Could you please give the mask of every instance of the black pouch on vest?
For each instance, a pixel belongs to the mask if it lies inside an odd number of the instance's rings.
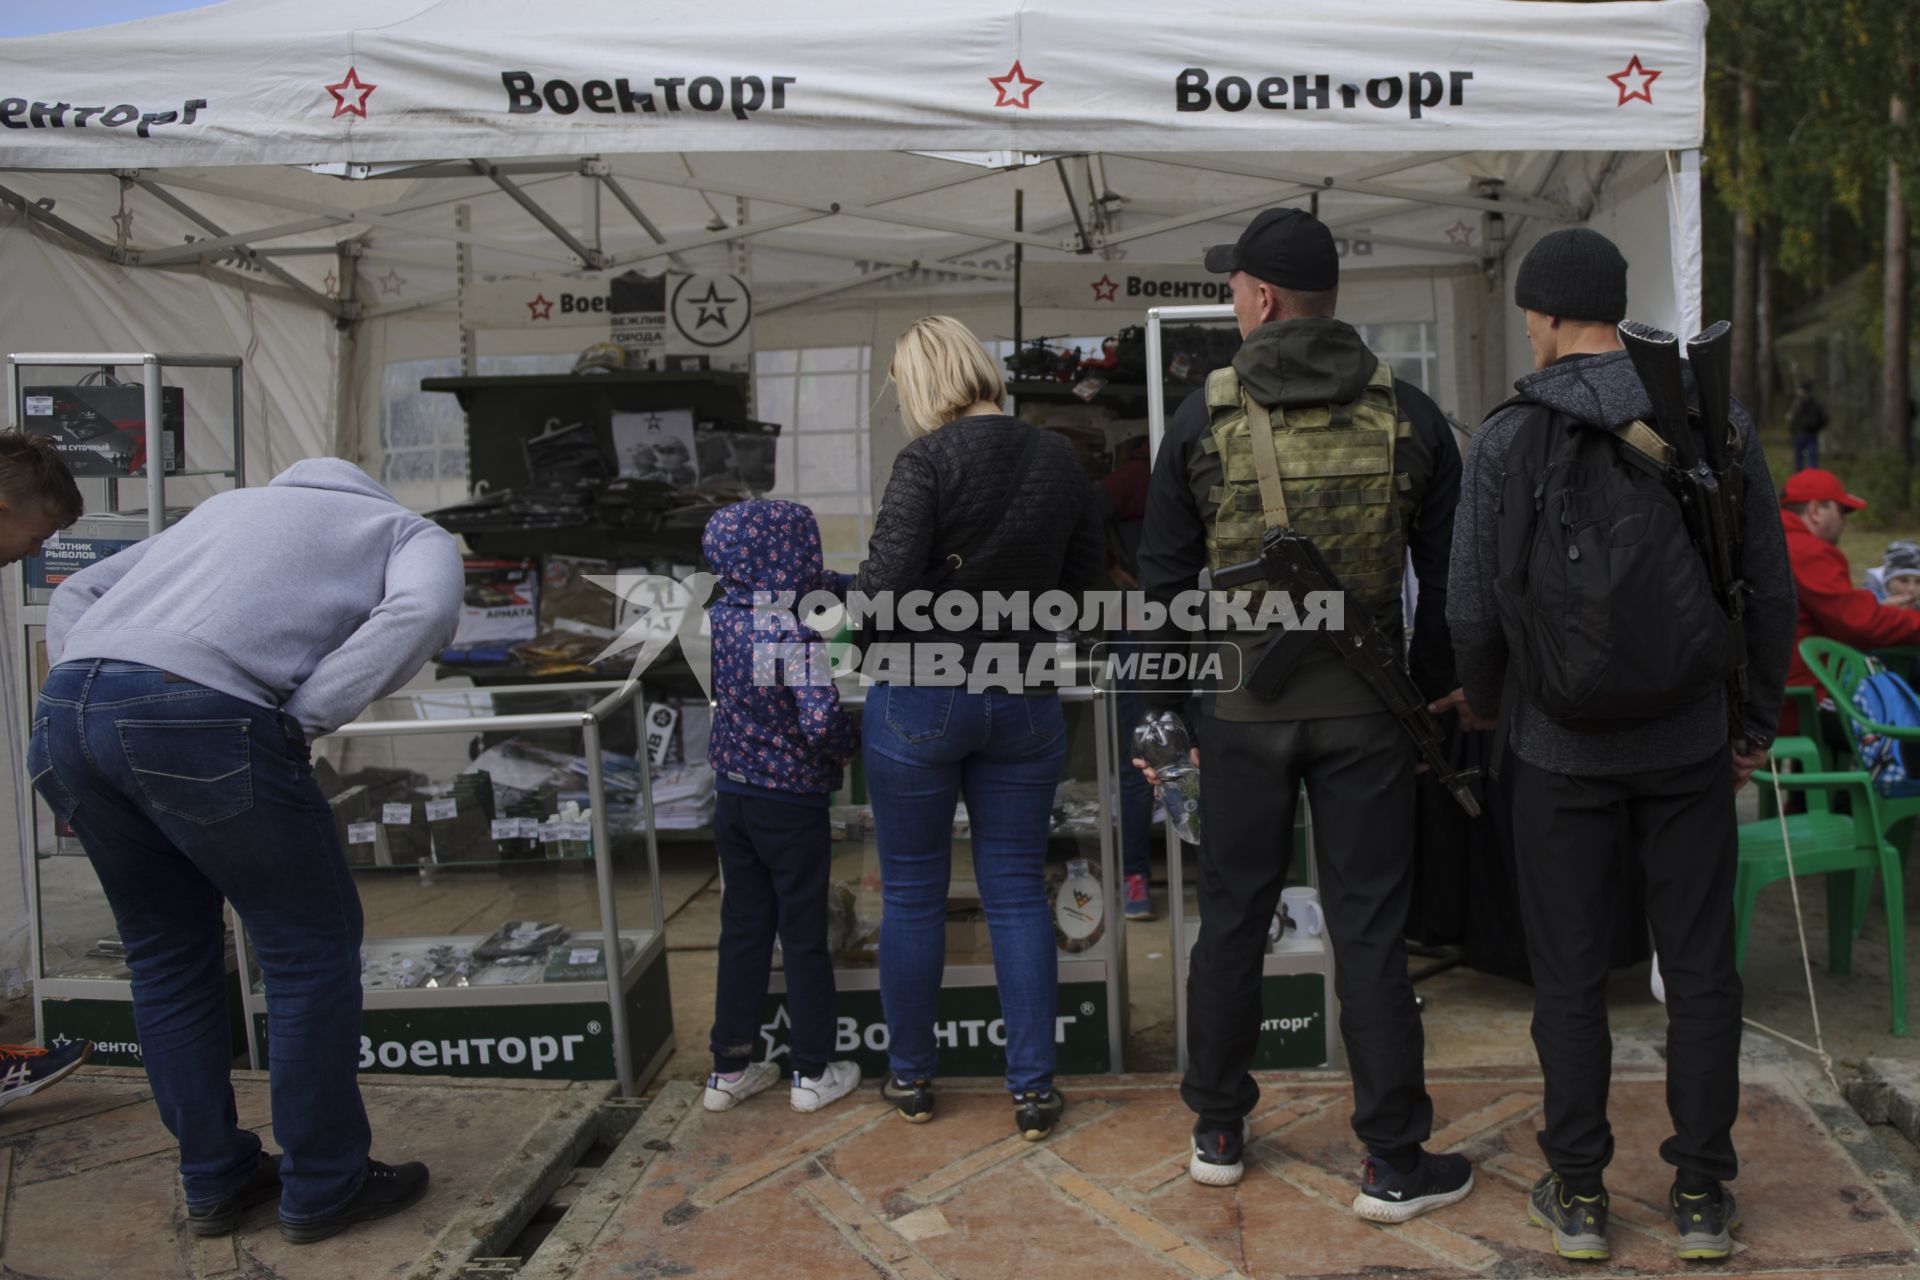
[[[1276,698],[1290,674],[1304,656],[1321,638],[1320,633],[1312,629],[1284,628],[1273,632],[1251,653],[1244,683],[1245,689],[1256,696],[1267,699]]]

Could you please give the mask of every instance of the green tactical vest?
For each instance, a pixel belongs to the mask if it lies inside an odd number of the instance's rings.
[[[1405,553],[1404,517],[1410,481],[1395,470],[1396,440],[1410,436],[1410,424],[1399,415],[1389,366],[1381,361],[1355,403],[1267,410],[1285,511],[1273,517],[1312,539],[1355,602],[1375,612],[1398,618]],[[1220,457],[1223,481],[1209,493],[1217,509],[1207,543],[1209,566],[1213,569],[1256,558],[1269,522],[1253,450],[1254,430],[1247,401],[1234,370],[1227,366],[1210,374],[1205,388],[1212,427],[1201,448]]]

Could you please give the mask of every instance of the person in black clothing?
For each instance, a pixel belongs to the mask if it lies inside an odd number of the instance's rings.
[[[912,324],[897,343],[890,372],[912,440],[897,456],[854,589],[868,598],[889,594],[905,618],[913,593],[933,592],[932,629],[896,633],[896,657],[912,661],[912,681],[876,676],[863,717],[863,747],[884,888],[879,968],[891,1059],[881,1092],[910,1123],[932,1117],[936,1009],[944,968],[946,907],[956,800],[966,797],[973,868],[989,929],[1006,1040],[1007,1078],[1018,1133],[1033,1141],[1050,1133],[1065,1104],[1054,1086],[1057,953],[1044,873],[1053,802],[1068,747],[1058,689],[969,683],[964,674],[1027,673],[1031,654],[1054,637],[982,610],[983,594],[1039,596],[1089,587],[1104,568],[1105,540],[1094,491],[1067,440],[1003,414],[1004,379],[972,333],[951,317],[928,317]],[[960,681],[937,674],[941,656]]]
[[[1725,1258],[1740,1219],[1733,1195],[1720,1184],[1738,1172],[1731,1132],[1738,1110],[1742,987],[1734,962],[1733,894],[1738,848],[1733,792],[1764,759],[1778,721],[1796,621],[1793,580],[1764,454],[1743,408],[1732,405],[1745,488],[1741,574],[1749,588],[1745,617],[1750,698],[1738,711],[1744,740],[1733,741],[1724,685],[1714,681],[1654,716],[1609,718],[1605,707],[1575,722],[1550,716],[1522,683],[1574,663],[1522,647],[1502,624],[1501,601],[1526,589],[1510,585],[1540,561],[1515,552],[1533,542],[1522,528],[1558,475],[1578,477],[1562,489],[1569,528],[1579,501],[1587,528],[1604,527],[1615,558],[1604,580],[1610,593],[1637,590],[1678,612],[1694,579],[1673,572],[1642,579],[1627,574],[1628,552],[1660,519],[1650,494],[1632,495],[1636,518],[1598,519],[1631,459],[1604,437],[1652,419],[1649,397],[1616,332],[1626,310],[1627,263],[1607,238],[1578,227],[1545,235],[1520,264],[1515,288],[1538,369],[1515,384],[1521,396],[1493,413],[1474,436],[1467,455],[1452,556],[1447,615],[1468,703],[1481,715],[1507,717],[1519,894],[1535,991],[1532,1031],[1545,1083],[1544,1128],[1538,1140],[1551,1170],[1532,1189],[1530,1212],[1563,1257],[1607,1258],[1608,1198],[1601,1178],[1615,1151],[1606,1113],[1612,1047],[1605,1000],[1615,912],[1610,887],[1631,857],[1645,875],[1646,907],[1666,988],[1668,1103],[1674,1130],[1659,1153],[1678,1170],[1670,1196],[1683,1259]],[[1549,585],[1554,611],[1591,618],[1595,607],[1585,598],[1568,603]],[[1681,537],[1664,561],[1683,571],[1696,550]],[[1618,615],[1601,611],[1598,627],[1615,627],[1637,604]],[[1617,664],[1642,673],[1650,664],[1621,653]]]
[[[1804,379],[1799,385],[1788,413],[1788,423],[1793,451],[1793,467],[1795,471],[1818,468],[1818,435],[1828,424],[1828,415],[1822,404],[1813,394],[1813,382]]]
[[[1409,738],[1330,645],[1309,636],[1274,698],[1261,698],[1240,687],[1206,693],[1197,739],[1205,749],[1198,901],[1201,920],[1187,983],[1189,1060],[1181,1095],[1196,1115],[1189,1174],[1206,1185],[1232,1185],[1242,1176],[1246,1121],[1260,1094],[1250,1072],[1262,1021],[1261,985],[1267,930],[1287,876],[1296,797],[1303,780],[1314,809],[1322,900],[1335,956],[1341,1027],[1354,1084],[1353,1128],[1367,1149],[1355,1212],[1374,1221],[1399,1221],[1465,1197],[1473,1180],[1465,1158],[1425,1153],[1433,1112],[1424,1084],[1423,1033],[1409,976],[1403,935],[1412,895],[1415,753]],[[1292,525],[1333,555],[1351,608],[1369,608],[1399,635],[1403,565],[1409,551],[1420,584],[1411,674],[1441,710],[1460,710],[1445,619],[1447,557],[1459,476],[1458,449],[1444,415],[1421,391],[1389,374],[1351,326],[1333,318],[1339,269],[1335,245],[1326,225],[1297,208],[1258,214],[1237,242],[1208,251],[1206,267],[1228,275],[1243,341],[1226,379],[1218,372],[1177,410],[1155,461],[1138,559],[1148,599],[1164,603],[1195,588],[1225,537],[1258,538],[1238,496],[1223,504],[1223,450],[1243,486],[1252,465],[1237,461],[1251,421],[1270,421]],[[1300,633],[1239,631],[1222,637],[1241,651],[1248,672]],[[1156,689],[1154,707],[1177,709],[1181,693]]]

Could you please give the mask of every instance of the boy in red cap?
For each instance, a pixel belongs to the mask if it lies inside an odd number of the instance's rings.
[[[1797,651],[1800,640],[1819,635],[1862,650],[1920,642],[1920,611],[1879,602],[1870,591],[1854,585],[1848,561],[1838,544],[1848,513],[1866,508],[1866,501],[1848,493],[1839,478],[1825,469],[1810,468],[1794,473],[1782,488],[1781,513],[1798,601],[1795,643],[1786,685],[1812,687],[1817,682]],[[1782,735],[1798,732],[1796,705],[1789,699],[1783,707],[1780,729]]]

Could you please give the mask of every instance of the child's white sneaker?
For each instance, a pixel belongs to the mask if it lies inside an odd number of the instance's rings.
[[[732,1079],[716,1074],[709,1075],[703,1099],[703,1108],[710,1112],[720,1112],[730,1109],[739,1103],[769,1088],[779,1077],[780,1071],[772,1061],[752,1063]]]
[[[814,1112],[853,1092],[861,1083],[861,1072],[857,1063],[842,1060],[828,1063],[818,1078],[804,1078],[795,1072],[791,1089],[791,1106],[794,1111],[803,1113]]]

